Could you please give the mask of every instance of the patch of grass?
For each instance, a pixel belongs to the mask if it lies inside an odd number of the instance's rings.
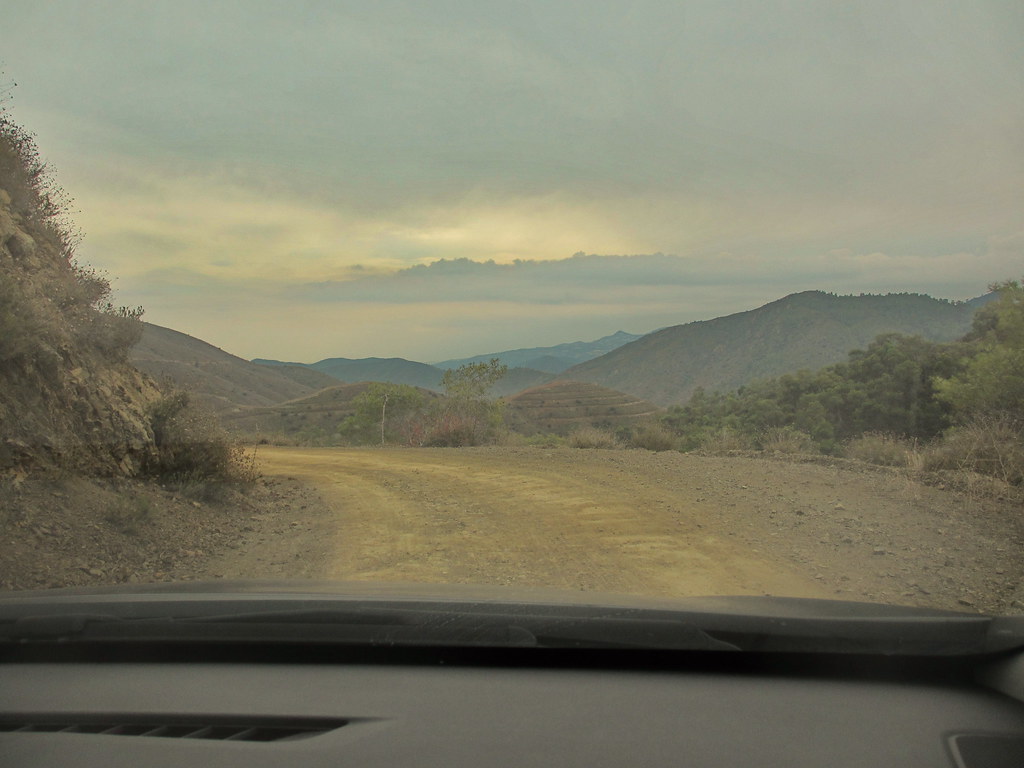
[[[147,497],[140,495],[133,495],[120,498],[114,502],[104,517],[105,521],[120,533],[127,535],[137,535],[150,519],[152,514],[152,504]]]
[[[759,440],[760,448],[764,451],[779,454],[809,454],[818,452],[813,439],[806,432],[787,426],[766,429],[761,435]]]
[[[916,442],[891,434],[876,432],[869,432],[847,442],[843,449],[843,455],[848,458],[882,466],[903,467],[918,469],[921,464],[921,456]]]
[[[713,455],[742,451],[749,451],[755,448],[753,440],[747,435],[731,428],[726,427],[701,437],[697,448],[698,452]]]
[[[567,439],[563,436],[551,433],[539,433],[526,438],[525,444],[532,447],[547,448],[553,448],[564,447],[567,443]]]

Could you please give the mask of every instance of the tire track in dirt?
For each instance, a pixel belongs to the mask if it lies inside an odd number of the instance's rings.
[[[442,449],[299,449],[261,448],[263,472],[292,476],[314,485],[336,516],[335,538],[324,577],[337,579],[518,585],[670,596],[721,594],[775,594],[809,597],[830,596],[823,586],[785,560],[736,537],[727,518],[709,513],[690,487],[668,487],[632,473],[613,475],[607,464],[576,461],[570,467],[564,456],[537,451],[510,461],[507,453]]]

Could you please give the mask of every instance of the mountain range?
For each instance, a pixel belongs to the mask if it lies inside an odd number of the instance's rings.
[[[611,335],[589,342],[570,342],[552,346],[527,348],[492,353],[434,363],[433,366],[443,369],[453,369],[465,364],[485,362],[495,358],[510,368],[526,368],[553,374],[558,374],[573,366],[601,356],[623,345],[641,338],[640,335],[619,331]]]
[[[662,407],[685,402],[697,387],[713,390],[730,390],[757,379],[808,369],[815,369],[844,360],[850,350],[867,346],[878,334],[889,332],[918,335],[936,342],[955,340],[969,329],[974,311],[992,295],[965,302],[952,302],[918,294],[839,296],[819,291],[793,294],[753,310],[667,328],[639,337],[621,332],[595,341],[514,350],[445,361],[435,366],[399,358],[329,358],[309,365],[262,359],[247,361],[185,334],[149,324],[131,356],[137,367],[158,378],[170,378],[222,411],[266,407],[311,396],[327,387],[371,381],[403,383],[438,392],[444,367],[498,358],[509,363],[533,361],[549,356],[562,362],[574,356],[589,355],[604,347],[609,351],[558,372],[513,366],[491,395],[508,396],[555,381],[574,381],[600,386]]]

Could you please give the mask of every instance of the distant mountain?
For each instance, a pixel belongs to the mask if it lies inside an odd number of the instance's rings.
[[[880,333],[891,332],[918,335],[933,341],[952,341],[969,330],[974,311],[987,297],[960,304],[917,294],[838,296],[818,291],[809,291],[785,297],[760,308],[710,320],[665,328],[622,346],[598,358],[570,368],[561,377],[592,383],[640,396],[663,406],[685,402],[696,388],[728,391],[756,379],[781,375],[803,369],[815,369],[844,360],[850,350],[864,347]]]
[[[554,374],[560,373],[572,366],[600,356],[641,337],[637,335],[620,331],[592,342],[570,342],[548,347],[526,348],[474,356],[468,358],[448,360],[433,364],[440,369],[452,369],[468,363],[488,362],[491,358],[497,358],[511,369],[518,367],[532,369]]]
[[[208,343],[177,331],[145,322],[141,340],[130,350],[130,358],[135,367],[159,381],[170,380],[174,386],[184,389],[220,412],[248,406],[265,406],[308,395],[324,387],[336,384],[336,380],[314,370],[290,367],[269,368],[257,365],[228,353]]]
[[[638,421],[658,414],[662,409],[651,403],[626,394],[589,383],[560,380],[529,389],[509,398],[507,410],[508,419],[513,429],[524,434],[546,433],[567,434],[580,427],[593,426],[607,429],[634,424]]]
[[[437,392],[441,391],[441,380],[444,372],[441,368],[399,358],[372,358],[358,359],[331,358],[310,364],[288,363],[263,359],[252,360],[254,364],[275,369],[286,367],[298,370],[307,370],[314,373],[331,377],[331,385],[341,381],[351,383],[372,381],[411,385]],[[510,368],[507,373],[490,392],[493,397],[505,396],[551,380],[555,374],[523,368]]]
[[[252,363],[266,367],[273,367],[285,365],[300,366],[325,374],[333,378],[332,385],[340,381],[351,383],[372,381],[411,385],[439,392],[443,370],[426,364],[398,358],[365,358],[361,359],[329,358],[311,364],[291,363],[262,359],[254,359]]]

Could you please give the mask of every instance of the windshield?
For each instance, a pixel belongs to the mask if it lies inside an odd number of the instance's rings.
[[[996,615],[1024,610],[1024,289],[1019,282],[1024,262],[1024,16],[1018,3],[540,2],[77,3],[12,1],[0,13],[0,581],[3,591],[161,583],[358,582],[368,587],[454,585],[666,598],[749,596],[817,598]]]

